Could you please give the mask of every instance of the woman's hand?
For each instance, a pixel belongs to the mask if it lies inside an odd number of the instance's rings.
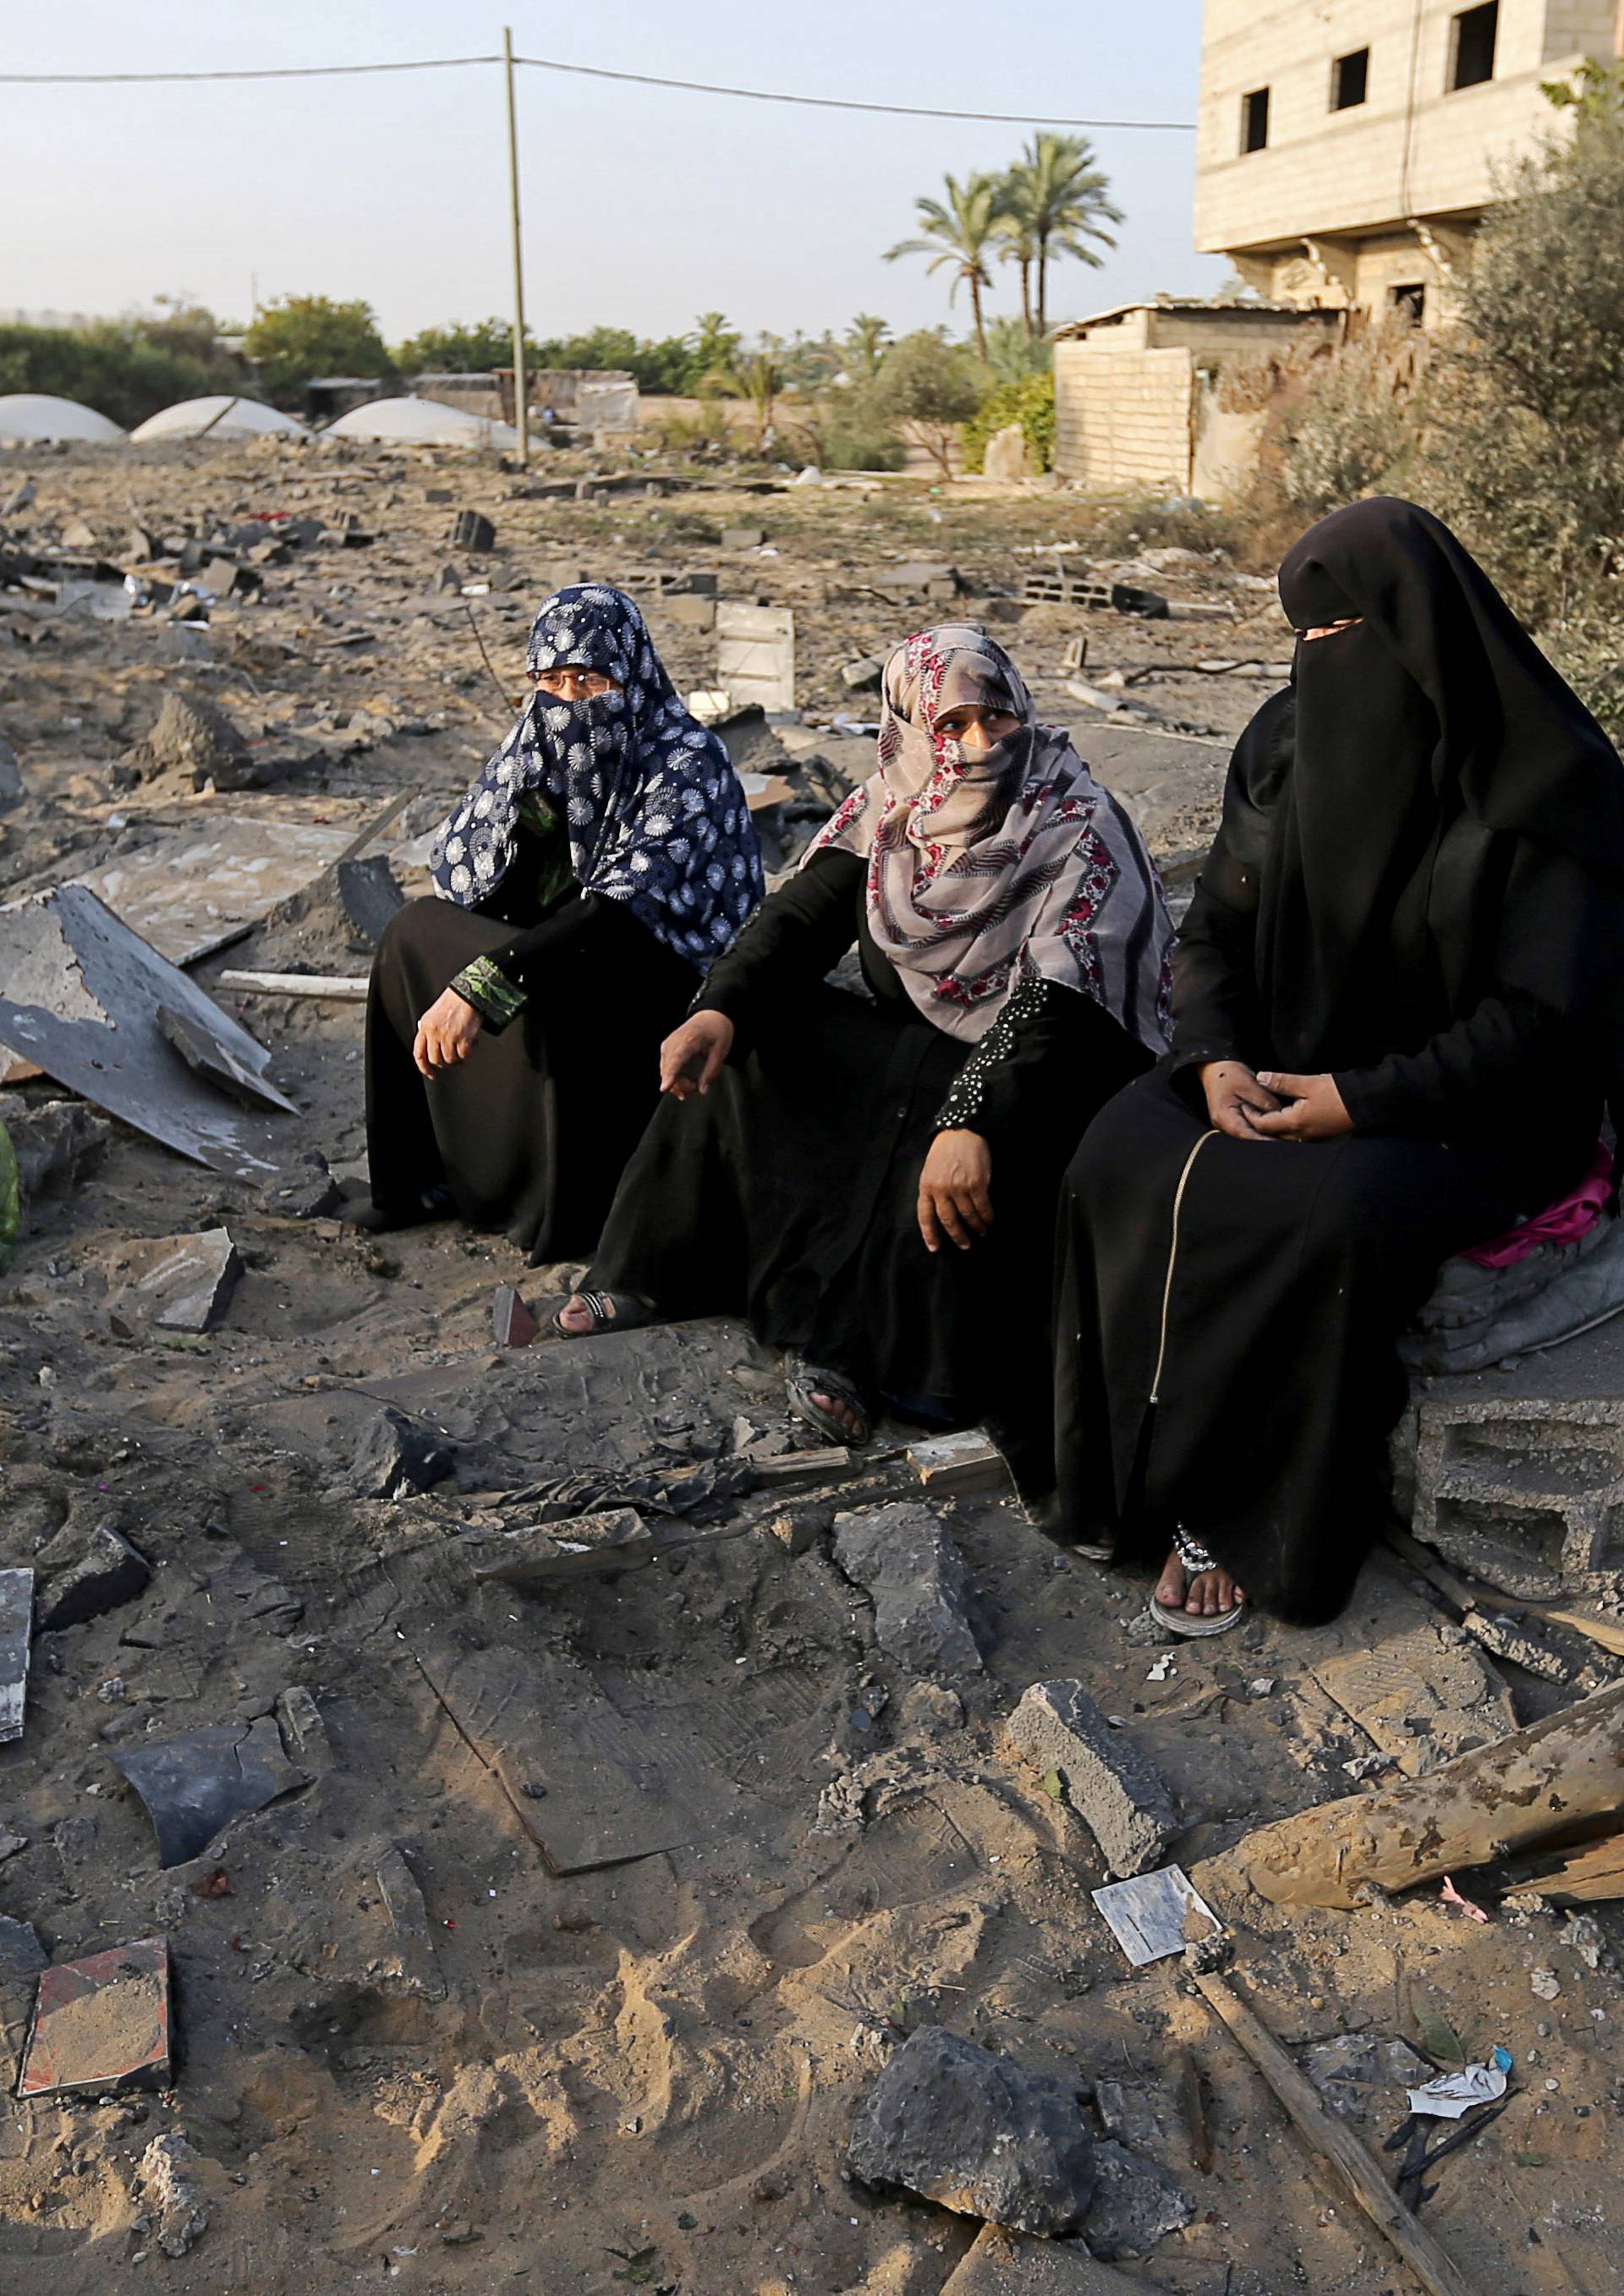
[[[696,1091],[703,1096],[722,1072],[736,1036],[734,1023],[720,1012],[707,1010],[693,1014],[661,1043],[660,1056],[660,1089],[684,1102]]]
[[[413,1046],[413,1058],[421,1074],[431,1079],[462,1062],[468,1055],[481,1029],[481,1017],[478,1011],[454,989],[447,988],[420,1019]]]
[[[1323,1141],[1351,1133],[1354,1128],[1333,1078],[1331,1074],[1300,1075],[1284,1072],[1261,1072],[1259,1081],[1288,1103],[1275,1113],[1255,1119],[1256,1130],[1267,1138],[1301,1142]]]
[[[988,1144],[981,1136],[968,1129],[947,1129],[936,1134],[922,1169],[917,1206],[918,1223],[925,1247],[933,1253],[940,1250],[944,1231],[960,1249],[966,1250],[988,1233],[995,1218],[990,1196],[992,1161]]]
[[[1210,1121],[1218,1130],[1230,1137],[1254,1142],[1266,1136],[1257,1119],[1281,1110],[1280,1097],[1245,1065],[1237,1062],[1219,1062],[1204,1064],[1198,1072],[1206,1097]]]

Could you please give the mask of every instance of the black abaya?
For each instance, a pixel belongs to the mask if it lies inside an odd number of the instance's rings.
[[[1598,726],[1533,647],[1453,536],[1412,505],[1369,501],[1322,522],[1285,562],[1281,594],[1299,627],[1357,624],[1300,645],[1293,692],[1267,702],[1236,747],[1218,834],[1175,958],[1175,1053],[1099,1117],[1068,1175],[1061,1218],[1056,1405],[1062,1537],[1115,1542],[1119,1555],[1156,1559],[1181,1525],[1267,1611],[1308,1624],[1337,1613],[1384,1518],[1384,1445],[1406,1392],[1394,1343],[1447,1258],[1530,1218],[1575,1183],[1593,1156],[1606,1088],[1618,1070],[1617,989],[1624,857],[1624,771]],[[1332,1076],[1354,1129],[1325,1140],[1237,1139],[1210,1128],[1200,1070],[1224,1061],[1300,1077]]]
[[[1025,1489],[1046,1490],[1053,1480],[1047,1421],[1049,1332],[1046,1284],[1059,1177],[1090,1116],[1150,1056],[1087,996],[1050,982],[1017,994],[988,1036],[968,1048],[925,1019],[868,934],[861,859],[828,849],[774,895],[709,977],[699,1006],[726,1013],[738,1030],[732,1059],[707,1096],[662,1102],[623,1178],[588,1281],[595,1289],[640,1293],[668,1316],[742,1311],[761,1338],[877,1393],[963,1423],[983,1418],[997,1428]],[[921,1168],[936,1132],[947,1125],[977,1130],[991,1145],[994,1226],[972,1250],[926,1250],[915,1216]],[[828,984],[824,976],[856,942],[873,1002]]]
[[[458,1216],[476,1228],[504,1231],[536,1266],[590,1252],[619,1177],[657,1097],[659,1044],[680,1017],[693,991],[695,972],[616,900],[575,893],[516,941],[513,921],[433,898],[409,902],[389,923],[373,962],[365,1035],[368,1142],[373,1201],[385,1210],[411,1205],[426,1189],[445,1182]],[[505,1026],[490,1012],[465,1062],[428,1081],[411,1058],[418,1021],[455,976],[498,954],[523,988],[523,1003]]]

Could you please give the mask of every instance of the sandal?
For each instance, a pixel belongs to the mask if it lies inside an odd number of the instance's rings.
[[[1152,1596],[1148,1606],[1152,1616],[1165,1631],[1188,1638],[1206,1637],[1226,1632],[1242,1622],[1249,1607],[1243,1596],[1228,1611],[1208,1614],[1192,1613],[1182,1606],[1169,1606]],[[1181,1525],[1173,1530],[1173,1548],[1190,1579],[1219,1567],[1217,1559]]]
[[[857,1388],[839,1373],[808,1364],[798,1357],[786,1362],[786,1394],[791,1409],[804,1422],[836,1446],[860,1446],[868,1442],[872,1431],[869,1404]],[[861,1421],[861,1432],[854,1432],[814,1399],[821,1393],[845,1404]]]
[[[584,1291],[572,1294],[550,1318],[550,1327],[556,1336],[569,1340],[597,1336],[603,1332],[636,1330],[657,1321],[657,1312],[652,1305],[627,1292]],[[587,1309],[593,1320],[590,1332],[570,1331],[560,1320],[565,1308],[577,1302]]]

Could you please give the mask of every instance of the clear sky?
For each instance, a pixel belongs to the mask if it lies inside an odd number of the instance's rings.
[[[0,173],[8,225],[0,242],[0,306],[117,314],[182,291],[240,322],[257,291],[368,298],[391,340],[435,322],[476,319],[509,308],[505,132],[498,69],[364,79],[196,86],[0,87]],[[914,196],[939,189],[941,175],[1006,165],[1022,141],[1020,127],[823,112],[525,72],[519,79],[529,317],[542,336],[604,322],[651,335],[682,332],[713,308],[749,332],[839,329],[859,309],[881,313],[900,330],[947,317],[946,277],[882,252],[912,232]],[[3,70],[102,71],[340,62],[498,51],[505,19],[521,54],[833,95],[1053,115],[1193,119],[1196,90],[1200,0],[830,0],[787,12],[758,0],[623,0],[595,12],[498,0],[488,10],[437,0],[57,0],[51,9],[8,10]],[[1193,135],[1103,131],[1093,139],[1126,219],[1101,271],[1064,265],[1050,298],[1052,320],[1161,291],[1210,292],[1226,267],[1191,249]],[[1003,271],[991,309],[1018,308],[1014,272]]]

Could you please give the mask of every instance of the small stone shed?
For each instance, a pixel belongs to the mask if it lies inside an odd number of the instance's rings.
[[[1341,312],[1247,300],[1179,300],[1169,298],[1117,307],[1057,330],[1054,340],[1056,421],[1054,469],[1062,479],[1101,491],[1152,488],[1220,499],[1245,480],[1255,454],[1259,422],[1252,414],[1226,413],[1217,402],[1218,378],[1226,359],[1296,344],[1306,330],[1338,340],[1347,320]]]

